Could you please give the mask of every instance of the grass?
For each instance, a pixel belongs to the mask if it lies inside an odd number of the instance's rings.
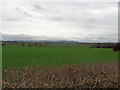
[[[88,48],[91,46],[87,45],[66,45],[54,44],[46,46],[36,47],[32,47],[10,44],[2,47],[2,63],[3,67],[2,76],[3,74],[2,81],[2,87],[5,88],[118,88],[119,85],[118,80],[118,72],[118,61],[118,52],[113,52],[112,49],[108,48]]]
[[[10,45],[3,46],[2,51],[2,58],[3,68],[14,67],[18,67],[31,66],[60,66],[70,64],[80,64],[94,62],[98,62],[98,63],[102,62],[106,62],[117,61],[118,59],[118,52],[113,52],[112,49],[108,48],[89,48],[89,45],[50,45],[47,47],[28,47],[26,46],[24,47],[20,45],[14,45],[10,44]]]

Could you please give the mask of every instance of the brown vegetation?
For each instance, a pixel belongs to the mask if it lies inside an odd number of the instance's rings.
[[[95,43],[92,47],[91,45],[91,48],[112,48],[118,43],[98,43],[96,45]]]
[[[113,51],[120,51],[120,44],[116,44],[113,48]]]
[[[114,52],[115,51],[120,51],[120,43],[99,43],[95,44],[89,47],[92,48],[112,48]]]
[[[98,64],[92,63],[93,64],[77,65],[69,65],[61,67],[38,67],[32,66],[26,67],[23,69],[16,68],[12,68],[4,69],[3,72],[3,88],[118,88],[118,67],[117,62],[113,62],[115,63]]]

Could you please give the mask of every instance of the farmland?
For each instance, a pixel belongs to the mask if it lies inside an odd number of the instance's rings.
[[[54,44],[56,43],[48,44],[39,44],[29,43],[25,42],[27,43],[11,43],[3,44],[2,49],[2,59],[3,73],[2,71],[3,76],[2,78],[3,88],[118,88],[119,85],[118,80],[118,51],[113,51],[113,49],[111,48],[90,48],[92,44]]]
[[[49,66],[53,65],[58,66],[69,64],[80,64],[92,62],[106,62],[117,61],[118,59],[118,52],[113,52],[111,48],[90,48],[90,45],[66,45],[54,44],[43,47],[44,46],[36,47],[32,47],[24,46],[24,47],[21,45],[9,44],[5,46],[3,46],[2,50],[3,68],[12,67],[22,67],[32,65],[45,66]]]

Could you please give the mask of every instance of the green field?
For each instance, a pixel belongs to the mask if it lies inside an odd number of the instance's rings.
[[[69,64],[81,64],[91,62],[104,62],[117,61],[118,59],[118,52],[113,52],[112,49],[108,48],[89,48],[89,45],[50,45],[53,47],[28,47],[26,46],[24,47],[20,45],[11,45],[11,44],[2,47],[2,62],[3,68],[12,67],[10,66],[20,67],[32,65],[46,66],[51,65],[55,65],[59,66]]]

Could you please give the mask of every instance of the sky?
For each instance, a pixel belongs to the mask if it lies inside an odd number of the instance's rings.
[[[118,4],[114,2],[36,2],[32,1],[34,2],[21,2],[17,3],[7,2],[1,2],[0,5],[0,11],[1,9],[0,15],[1,15],[0,19],[1,23],[0,32],[2,35],[2,40],[69,40],[81,42],[117,42],[118,40]]]

